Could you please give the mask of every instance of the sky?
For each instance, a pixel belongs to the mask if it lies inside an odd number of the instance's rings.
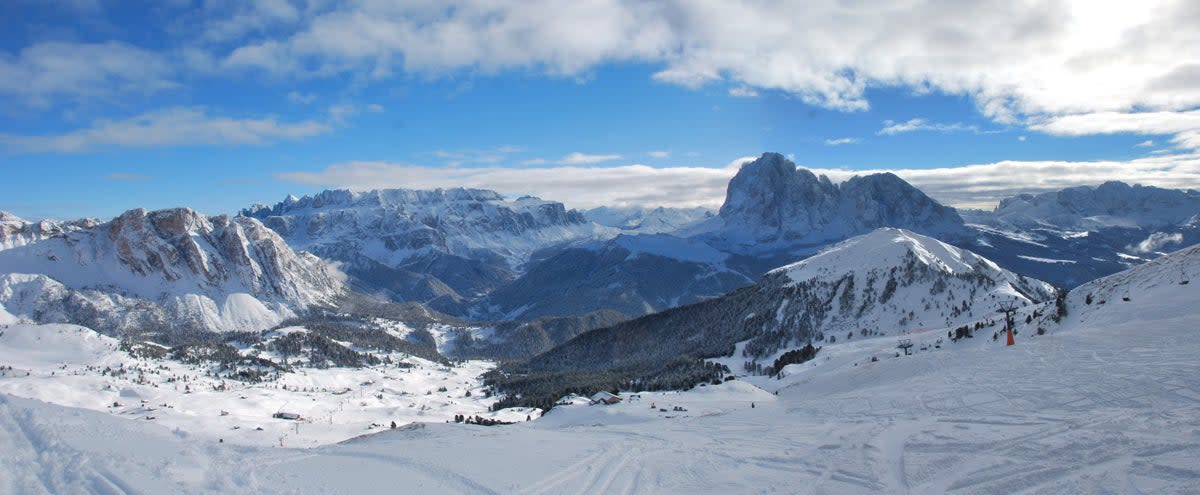
[[[721,206],[726,184],[743,161],[772,150],[837,181],[856,175],[891,170],[945,204],[989,209],[1004,197],[1114,180],[1173,188],[1200,187],[1200,1],[766,1],[481,0],[477,1],[179,0],[5,0],[0,10],[0,209],[28,219],[109,218],[131,208],[190,207],[208,214],[234,214],[242,208],[329,189],[480,187],[515,196],[529,194],[583,208],[605,205]]]

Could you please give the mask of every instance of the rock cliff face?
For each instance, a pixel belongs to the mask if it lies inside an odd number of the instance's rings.
[[[964,234],[963,221],[954,209],[940,204],[898,177],[889,173],[855,177],[840,184],[833,184],[827,177],[817,176],[810,171],[796,168],[795,164],[776,153],[766,153],[756,160],[745,164],[729,184],[726,200],[719,213],[720,223],[711,235],[715,239],[725,239],[732,249],[752,252],[778,248],[782,244],[820,244],[843,239],[882,227],[904,228],[931,235],[955,236]]]
[[[92,228],[100,223],[93,219],[83,219],[67,222],[57,222],[46,220],[35,222],[30,222],[7,212],[0,211],[0,250],[23,246],[44,239],[73,230]]]
[[[260,219],[298,249],[305,249],[327,259],[341,262],[355,289],[399,300],[426,302],[439,309],[461,315],[463,301],[480,296],[513,279],[537,252],[578,241],[615,236],[616,230],[589,223],[579,211],[566,209],[562,204],[529,197],[508,201],[494,191],[460,188],[431,190],[392,189],[363,192],[332,190],[301,198],[290,197],[272,207],[258,205],[243,211],[241,215]]]
[[[104,224],[75,223],[50,233],[0,251],[0,274],[5,274],[8,291],[0,294],[0,301],[11,314],[38,321],[49,320],[85,324],[103,331],[119,332],[140,327],[206,331],[261,330],[313,307],[331,306],[347,291],[339,273],[311,254],[293,251],[282,238],[253,218],[208,217],[185,208],[149,212],[143,209],[131,210]],[[27,223],[20,231],[34,229]]]

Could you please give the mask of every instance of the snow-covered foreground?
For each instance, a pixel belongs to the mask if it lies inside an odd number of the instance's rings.
[[[267,382],[249,383],[209,376],[210,363],[191,365],[168,359],[138,359],[119,349],[118,341],[77,325],[13,325],[0,326],[0,393],[99,411],[115,416],[187,432],[192,437],[251,446],[310,447],[338,442],[398,423],[447,421],[460,414],[518,422],[540,414],[534,409],[516,408],[492,413],[487,410],[495,399],[485,397],[479,376],[495,365],[485,361],[468,361],[449,366],[398,353],[391,357],[398,363],[361,368],[301,368]],[[275,412],[300,414],[299,420],[273,418]],[[268,356],[283,362],[283,358],[267,352]],[[294,327],[279,332],[304,330]]]
[[[388,493],[403,492],[561,493],[664,492],[689,493],[1196,493],[1200,483],[1200,370],[1195,311],[1180,305],[1196,293],[1181,287],[1175,296],[1110,309],[1127,322],[1099,326],[1103,313],[1039,337],[1022,332],[1013,348],[980,336],[896,359],[893,338],[867,339],[831,347],[783,380],[761,380],[770,393],[743,380],[676,393],[649,393],[615,406],[560,407],[538,421],[502,427],[436,423],[412,425],[337,444],[305,449],[240,446],[180,429],[0,395],[0,491],[8,493],[71,492],[224,492]],[[918,348],[939,335],[914,335]]]

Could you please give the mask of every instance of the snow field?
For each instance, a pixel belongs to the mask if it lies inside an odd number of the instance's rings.
[[[0,329],[0,366],[13,368],[0,371],[0,393],[108,413],[115,416],[159,424],[208,441],[221,441],[244,445],[306,447],[333,443],[383,428],[415,422],[445,422],[458,414],[475,415],[507,421],[524,421],[527,415],[538,417],[539,411],[522,409],[488,412],[493,399],[485,397],[478,377],[495,366],[487,361],[468,361],[450,367],[398,353],[390,358],[414,365],[410,368],[383,365],[365,368],[299,369],[270,382],[248,383],[211,377],[208,365],[196,366],[169,360],[136,359],[118,349],[118,342],[84,327],[69,325],[10,325]],[[301,421],[272,418],[275,412],[299,413]],[[304,329],[288,328],[283,333]]]

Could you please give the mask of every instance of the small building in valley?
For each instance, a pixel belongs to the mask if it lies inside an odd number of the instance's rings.
[[[609,405],[618,403],[622,401],[621,397],[606,391],[599,391],[591,397],[591,404],[602,404]]]

